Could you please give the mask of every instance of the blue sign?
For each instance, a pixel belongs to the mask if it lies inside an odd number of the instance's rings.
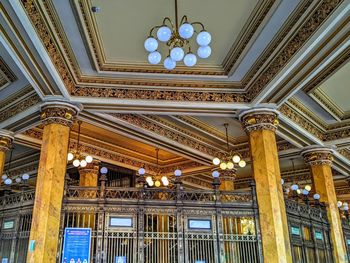
[[[127,263],[127,261],[126,256],[116,256],[115,261],[115,263]]]
[[[321,240],[323,240],[323,236],[321,232],[316,231],[315,234],[316,239]]]
[[[91,234],[91,228],[65,228],[64,240],[62,258],[62,263],[90,263]]]
[[[300,228],[296,227],[291,227],[292,233],[292,235],[296,235],[300,236]]]

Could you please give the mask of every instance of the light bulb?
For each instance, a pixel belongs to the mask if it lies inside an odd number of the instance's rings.
[[[108,170],[106,167],[103,167],[100,169],[100,173],[103,174],[107,174]]]
[[[348,206],[344,206],[343,208],[346,212],[347,210],[348,212],[349,208]]]
[[[340,201],[339,202],[338,200],[337,205],[339,209],[342,205],[342,202]]]
[[[149,63],[154,65],[159,63],[161,60],[161,54],[157,51],[153,51],[155,52],[151,52],[148,56],[148,61]]]
[[[71,153],[68,153],[67,157],[68,161],[72,161],[74,157],[75,156]]]
[[[246,162],[244,160],[240,160],[238,164],[241,168],[244,168],[246,166]]]
[[[85,160],[87,163],[91,163],[93,161],[93,157],[89,155],[87,156],[86,156]]]
[[[172,58],[168,57],[164,60],[163,64],[166,69],[171,70],[175,68],[176,66],[176,62],[171,59]]]
[[[140,167],[138,171],[139,175],[144,175],[145,174],[145,170],[142,166],[141,169]]]
[[[151,181],[147,181],[148,185],[152,187],[154,184],[153,180]]]
[[[4,180],[6,180],[8,178],[7,174],[3,174],[1,178]]]
[[[309,193],[310,192],[305,189],[303,189],[302,192],[303,195],[308,195]]]
[[[211,40],[211,35],[207,31],[204,31],[200,32],[197,36],[196,40],[198,44],[198,45],[202,46],[206,46],[210,44]]]
[[[179,33],[182,38],[187,39],[191,38],[194,32],[194,29],[192,25],[188,23],[185,23],[181,25],[179,29]]]
[[[7,185],[8,185],[12,184],[12,179],[8,178],[3,182]]]
[[[281,178],[281,184],[284,185],[284,180],[285,179]]]
[[[220,167],[223,171],[224,170],[227,168],[227,164],[224,162],[223,161],[220,165]]]
[[[316,193],[313,195],[313,197],[315,200],[319,200],[320,199],[320,195]]]
[[[16,183],[20,183],[22,179],[19,177],[18,177],[15,179]]]
[[[163,182],[168,180],[166,176],[162,176],[161,179],[162,183]]]
[[[297,188],[299,188],[297,184],[293,184],[291,187],[291,190],[295,191],[299,189]]]
[[[165,42],[167,42],[171,37],[172,33],[170,28],[166,26],[163,26],[159,28],[157,32],[157,37],[160,41]]]
[[[227,169],[233,169],[234,167],[234,166],[233,162],[229,161],[228,163],[227,161]]]
[[[29,174],[26,173],[22,175],[22,179],[24,180],[28,180],[29,178]]]
[[[180,47],[174,47],[170,52],[170,56],[172,60],[177,62],[182,60],[184,57],[184,50]]]
[[[184,60],[184,64],[188,67],[193,67],[195,64],[196,66],[197,60],[196,54],[195,56],[193,53],[189,53],[185,55]]]
[[[298,189],[296,190],[297,194],[300,194],[302,192],[300,191],[302,190]]]
[[[163,181],[163,185],[166,186],[170,185],[169,184],[169,181],[167,180],[165,181]]]
[[[181,176],[182,175],[182,171],[180,169],[176,169],[174,172],[174,175],[177,176]]]
[[[151,176],[147,176],[146,178],[146,182],[148,182],[153,181]]]
[[[213,159],[213,164],[215,165],[219,165],[220,163],[220,159],[216,157]]]
[[[156,187],[160,187],[161,185],[160,181],[158,180],[154,183]]]
[[[81,160],[80,163],[81,168],[82,167],[86,167],[87,165],[87,164],[86,160]]]
[[[210,46],[200,46],[197,51],[197,55],[201,58],[205,59],[209,57],[211,54],[211,50]]]
[[[73,162],[73,166],[76,167],[78,167],[80,165],[80,161],[77,159],[76,158]]]
[[[239,155],[235,154],[237,155],[235,155],[232,157],[232,161],[235,163],[239,163],[241,159]]]
[[[145,49],[149,52],[155,52],[153,51],[157,50],[158,46],[158,42],[155,38],[151,37],[150,37],[145,40],[144,45]]]
[[[219,177],[220,173],[219,172],[215,170],[215,171],[212,172],[212,176],[215,178]]]
[[[306,189],[304,190],[311,191],[311,186],[310,185],[306,185],[304,188]]]

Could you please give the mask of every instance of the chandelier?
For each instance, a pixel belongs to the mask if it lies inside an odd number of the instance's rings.
[[[12,159],[13,148],[11,148],[9,163],[7,167],[7,173],[4,173],[1,177],[5,185],[11,185],[13,183],[13,179],[11,178],[10,177],[10,170]],[[23,181],[25,181],[29,180],[29,174],[25,173],[24,174],[15,176],[14,180],[15,180],[16,183],[21,183],[23,179]]]
[[[73,166],[76,167],[86,167],[89,162],[90,164],[93,160],[92,156],[89,155],[85,156],[81,153],[80,152],[80,131],[82,122],[80,121],[78,121],[78,138],[77,142],[76,149],[68,153],[67,157],[68,161],[72,161]]]
[[[188,67],[193,67],[197,62],[197,57],[205,59],[211,55],[211,48],[209,45],[211,41],[211,35],[205,29],[203,23],[197,22],[189,23],[186,15],[184,15],[179,24],[177,5],[177,0],[175,0],[175,25],[169,17],[164,17],[162,25],[154,26],[150,31],[149,37],[145,40],[144,45],[146,51],[150,52],[148,56],[148,62],[153,65],[160,63],[162,56],[158,50],[158,40],[165,43],[168,48],[168,56],[164,59],[163,64],[166,69],[171,70],[175,68],[177,63],[183,60],[183,63]],[[197,56],[192,52],[190,40],[195,33],[197,34],[196,41],[199,46],[197,50]],[[194,27],[199,27],[200,31],[196,31]]]
[[[159,150],[160,149],[156,148],[156,155],[157,165],[156,174],[154,175],[146,174],[146,171],[144,167],[142,167],[138,170],[138,174],[141,176],[146,176],[146,178],[145,180],[147,184],[147,186],[151,187],[155,186],[156,187],[164,186],[165,187],[169,186],[169,180],[166,175],[162,175],[161,170],[159,167]],[[174,175],[178,177],[181,176],[182,172],[179,168],[174,171]]]
[[[237,169],[237,165],[238,166],[242,168],[246,166],[246,162],[245,161],[240,154],[232,150],[231,151],[229,147],[228,134],[228,122],[224,124],[226,135],[226,141],[227,151],[225,152],[221,152],[217,153],[217,156],[212,160],[214,165],[219,166],[221,170],[233,170]]]

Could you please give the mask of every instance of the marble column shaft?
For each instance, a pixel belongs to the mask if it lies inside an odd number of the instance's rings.
[[[0,177],[3,175],[5,167],[6,156],[6,152],[12,147],[12,143],[14,139],[13,134],[12,132],[5,130],[0,130]]]
[[[247,111],[241,115],[242,124],[249,136],[249,140],[252,163],[253,173],[256,185],[256,191],[259,209],[259,215],[263,250],[264,262],[275,263],[292,263],[291,249],[287,219],[282,187],[275,131],[278,125],[277,114],[275,111],[268,109],[258,109],[253,111]]]
[[[312,146],[303,151],[302,154],[306,163],[310,165],[310,169],[312,176],[315,190],[320,196],[320,201],[326,203],[328,219],[330,224],[330,234],[332,242],[334,262],[339,263],[343,263],[348,262],[347,257],[341,221],[337,203],[337,198],[335,190],[332,172],[332,149]]]

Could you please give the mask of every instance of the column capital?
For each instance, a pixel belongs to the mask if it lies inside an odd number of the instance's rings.
[[[311,166],[316,165],[327,165],[331,166],[333,161],[333,156],[334,150],[331,148],[319,146],[314,145],[316,146],[311,146],[305,147],[301,154],[303,156],[305,163]]]
[[[222,181],[230,181],[234,182],[236,178],[236,170],[235,168],[232,170],[224,170],[220,171],[220,177]]]
[[[279,123],[278,118],[278,114],[279,114],[277,110],[270,108],[258,108],[254,109],[248,110],[242,112],[239,117],[239,118],[242,123],[243,129],[248,133],[258,130],[268,130],[275,131],[277,128]]]
[[[14,136],[13,132],[7,130],[1,129],[0,130],[0,151],[2,151],[4,152],[10,149],[12,144],[14,140]]]
[[[89,163],[84,167],[80,167],[78,168],[80,176],[81,175],[87,174],[89,173],[98,174],[100,169],[100,161],[96,159],[95,159],[90,163]]]
[[[82,106],[80,105],[75,105],[65,101],[66,100],[48,100],[50,101],[45,102],[41,108],[41,119],[43,124],[45,125],[54,123],[61,124],[65,126],[71,127],[73,123],[74,117],[82,110]]]

